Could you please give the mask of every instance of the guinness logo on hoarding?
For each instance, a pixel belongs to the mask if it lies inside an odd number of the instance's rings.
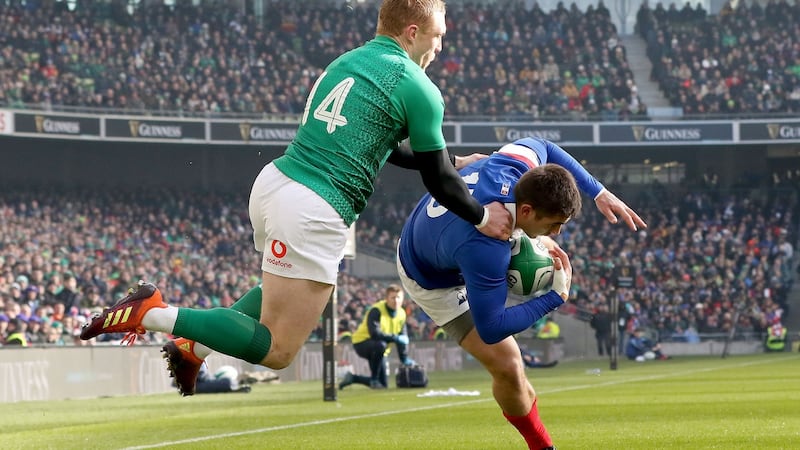
[[[505,127],[494,127],[494,131],[496,139],[499,142],[505,142],[506,140],[507,128]]]
[[[287,127],[275,128],[255,125],[248,123],[239,124],[240,135],[244,141],[257,141],[261,142],[266,141],[291,141],[295,138],[297,130],[294,128],[285,128]]]
[[[781,126],[778,124],[766,124],[767,128],[770,139],[778,139],[780,136]]]
[[[645,128],[644,126],[632,126],[632,130],[634,138],[636,141],[640,141],[643,139]]]
[[[702,130],[699,128],[663,128],[640,126],[631,126],[633,136],[636,141],[659,141],[663,142],[676,141],[681,141],[702,140]]]
[[[508,141],[515,141],[524,138],[537,138],[549,140],[554,142],[558,142],[562,140],[562,133],[561,129],[555,128],[538,128],[534,129],[499,127],[494,127],[494,131],[496,139],[499,142],[504,143]]]
[[[35,115],[34,118],[35,129],[37,133],[54,134],[72,134],[76,135],[81,133],[80,126],[80,122],[67,120],[56,120],[40,115]]]
[[[242,140],[247,141],[246,142],[250,140],[250,134],[252,126],[250,123],[240,123],[239,125],[240,135],[242,139]]]
[[[138,120],[130,120],[129,123],[130,132],[132,137],[155,138],[163,138],[178,139],[182,138],[183,131],[181,125],[165,125],[142,122]]]

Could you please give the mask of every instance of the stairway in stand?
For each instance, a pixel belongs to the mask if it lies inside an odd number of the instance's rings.
[[[650,75],[652,68],[652,64],[646,54],[646,43],[639,35],[635,35],[620,36],[621,42],[625,47],[628,62],[634,76],[634,81],[638,89],[639,95],[641,100],[650,110],[671,107],[668,101],[662,94],[657,83],[650,80]]]

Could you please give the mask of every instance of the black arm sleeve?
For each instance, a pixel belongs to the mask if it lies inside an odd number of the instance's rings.
[[[482,205],[472,197],[467,187],[460,177],[454,166],[449,160],[449,153],[445,150],[425,152],[413,152],[418,163],[419,169],[424,185],[435,199],[446,208],[470,223],[478,224],[482,221],[484,212]]]
[[[371,308],[368,313],[367,319],[367,326],[371,339],[379,340],[390,343],[395,341],[395,336],[393,335],[383,333],[380,326],[381,313],[379,309],[375,308]]]
[[[394,149],[387,160],[390,163],[396,166],[401,167],[406,169],[417,170],[421,169],[419,160],[415,157],[416,153],[410,147],[407,140],[398,145],[398,147]],[[455,166],[455,156],[448,153],[448,157],[452,165]]]

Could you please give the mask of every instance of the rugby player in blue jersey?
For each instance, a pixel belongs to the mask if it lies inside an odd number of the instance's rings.
[[[526,376],[519,348],[512,335],[524,330],[566,301],[569,293],[572,270],[567,254],[557,245],[551,245],[554,267],[552,291],[514,306],[506,307],[508,294],[506,275],[511,255],[511,243],[485,237],[471,224],[445,209],[427,193],[414,209],[403,228],[398,248],[398,271],[404,288],[412,299],[440,326],[489,371],[493,379],[493,394],[505,417],[522,435],[531,450],[554,448],[552,441],[538,414],[535,392]],[[614,224],[621,218],[632,230],[646,227],[646,223],[630,208],[593,177],[570,155],[554,143],[541,139],[525,138],[507,145],[491,155],[460,170],[460,174],[478,201],[483,204],[496,201],[504,203],[515,219],[515,227],[532,237],[559,234],[562,226],[578,213],[581,207],[581,191],[593,198],[599,210]]]

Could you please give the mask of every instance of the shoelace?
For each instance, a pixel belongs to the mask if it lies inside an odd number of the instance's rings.
[[[120,343],[120,345],[132,346],[136,341],[137,337],[142,337],[146,334],[144,332],[140,333],[139,333],[135,331],[131,331],[126,334],[122,339]]]
[[[132,346],[135,344],[137,337],[144,336],[146,332],[131,331],[126,334],[121,341],[119,345]],[[139,280],[136,287],[129,288],[127,292],[128,296],[132,295],[144,284],[144,280]]]

